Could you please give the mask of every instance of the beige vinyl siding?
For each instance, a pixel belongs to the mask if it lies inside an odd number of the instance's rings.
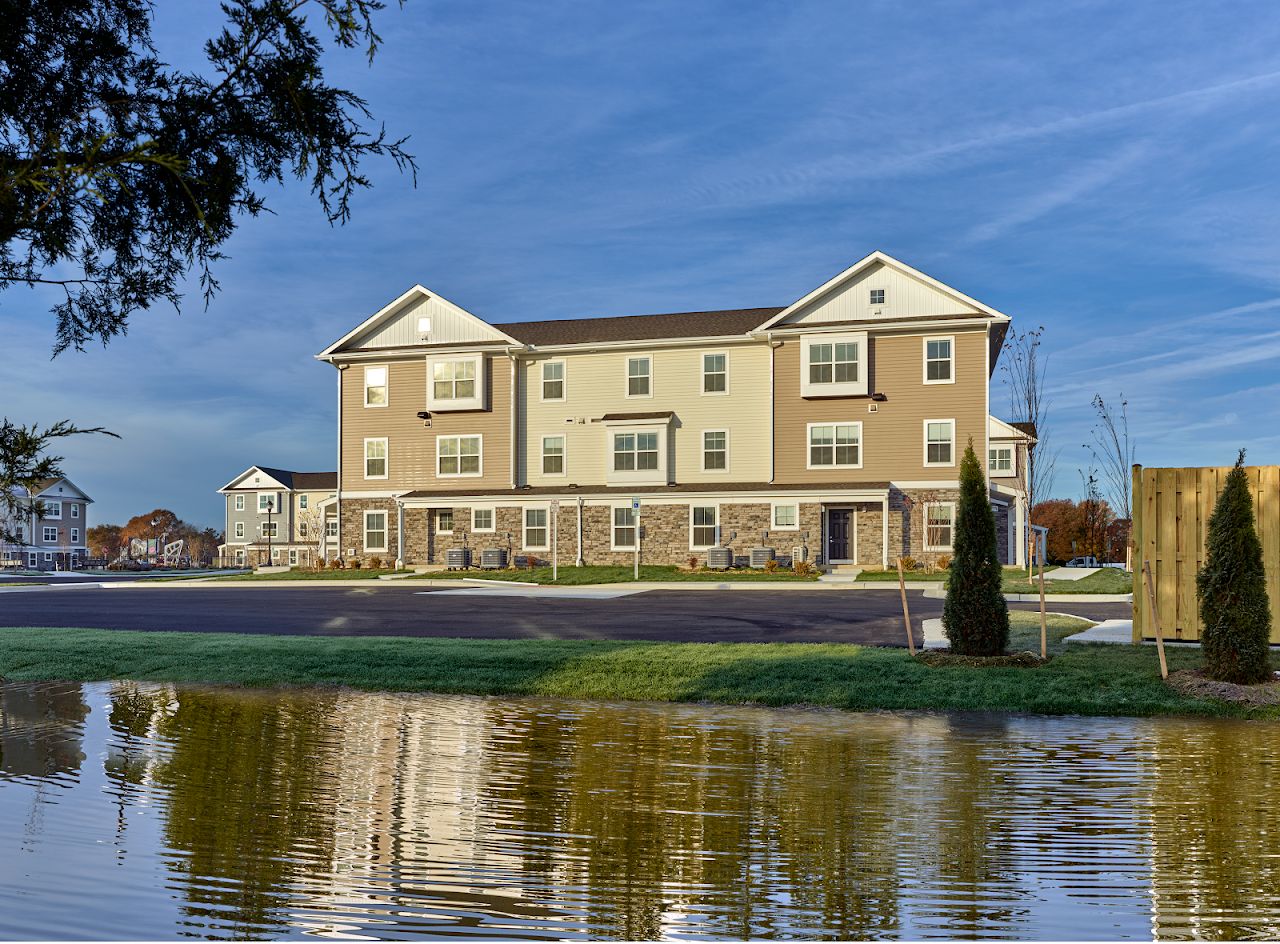
[[[426,355],[382,362],[388,366],[389,407],[367,408],[363,406],[363,371],[359,363],[342,372],[341,390],[342,416],[342,491],[400,491],[412,489],[473,487],[480,488],[510,488],[511,480],[510,361],[504,356],[485,356],[488,411],[434,412],[430,429],[415,414],[426,409]],[[453,435],[482,435],[482,476],[459,477],[436,477],[436,437]],[[364,479],[364,440],[385,437],[388,441],[388,477],[384,479]]]
[[[672,411],[676,417],[667,425],[660,419],[650,425],[666,429],[669,477],[679,482],[767,482],[769,475],[769,348],[765,342],[739,343],[709,342],[704,346],[665,348],[569,353],[522,361],[520,431],[521,481],[533,485],[604,485],[611,459],[611,433],[627,431],[633,427],[608,427],[596,421],[605,414]],[[726,471],[702,471],[702,433],[708,430],[728,430],[729,456]],[[702,354],[727,352],[727,394],[702,395]],[[626,397],[627,360],[639,356],[651,357],[651,397]],[[541,401],[541,363],[546,360],[564,361],[565,400]],[[542,474],[542,438],[565,436],[565,475]]]
[[[923,331],[889,334],[872,332],[869,344],[869,390],[887,395],[875,413],[868,413],[869,397],[857,397],[806,400],[800,397],[801,338],[789,336],[775,352],[775,481],[783,484],[838,480],[859,481],[953,481],[958,477],[959,461],[970,436],[985,465],[987,433],[985,331],[948,330],[947,335],[955,335],[955,384],[923,384]],[[862,468],[857,470],[806,469],[808,423],[862,422]],[[924,466],[924,420],[955,418],[955,466]]]

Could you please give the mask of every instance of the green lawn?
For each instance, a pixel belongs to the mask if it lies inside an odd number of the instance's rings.
[[[1047,568],[1045,576],[1045,594],[1124,594],[1132,592],[1132,575],[1117,569],[1107,568],[1089,576],[1075,581],[1053,579],[1054,568]],[[1038,593],[1038,574],[1035,583],[1029,584],[1025,568],[1004,567],[1003,587],[1004,593]],[[948,575],[946,571],[927,573],[919,570],[903,574],[907,582],[946,582]],[[894,570],[867,570],[860,573],[857,579],[861,581],[881,581],[898,582],[898,573]]]
[[[362,689],[624,700],[811,705],[854,710],[909,709],[1020,711],[1051,714],[1126,715],[1176,714],[1242,716],[1246,709],[1180,695],[1160,681],[1154,649],[1144,646],[1069,646],[1039,669],[926,667],[903,651],[836,644],[713,644],[586,641],[316,637],[115,631],[65,628],[0,628],[0,673],[9,679],[141,680],[272,685],[343,685]],[[1016,613],[1017,642],[1038,646],[1036,614]],[[1168,653],[1172,669],[1199,665],[1199,650],[1179,648]],[[1055,620],[1055,637],[1066,633],[1068,624]],[[1253,714],[1277,717],[1276,708]]]
[[[736,569],[727,571],[691,571],[674,566],[641,565],[639,578],[644,581],[681,582],[712,581],[816,581],[818,573],[800,577],[789,569],[780,568],[771,574],[763,570]],[[530,569],[489,571],[474,569],[463,571],[438,571],[415,575],[412,579],[454,579],[467,578],[553,584],[551,567],[538,567]],[[630,582],[634,580],[633,567],[592,565],[583,567],[560,566],[557,585],[577,585]]]
[[[385,575],[409,572],[404,570],[386,569],[331,569],[319,570],[307,568],[298,568],[287,571],[277,572],[240,574],[211,578],[220,581],[264,581],[297,580],[365,580],[374,579]]]

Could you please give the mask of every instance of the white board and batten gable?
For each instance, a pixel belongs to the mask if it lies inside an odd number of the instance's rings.
[[[93,503],[92,499],[67,478],[58,478],[49,483],[46,487],[35,495],[36,500],[61,500],[78,501],[86,503]]]
[[[258,467],[254,466],[245,471],[218,491],[223,492],[238,490],[262,490],[266,491],[281,490],[286,491],[290,489],[290,484],[282,481]]]
[[[951,315],[958,319],[985,318],[1008,322],[1007,316],[877,250],[803,297],[761,325],[756,331],[862,322],[897,322],[920,318],[934,319]]]
[[[410,289],[316,356],[320,360],[331,360],[341,355],[419,347],[463,346],[474,344],[519,344],[514,339],[478,317],[419,284]]]

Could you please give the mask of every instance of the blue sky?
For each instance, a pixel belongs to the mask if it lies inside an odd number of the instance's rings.
[[[49,361],[53,332],[45,295],[19,288],[0,294],[0,414],[44,424],[63,417],[112,427],[124,440],[84,439],[66,445],[67,473],[98,500],[93,520],[118,520],[162,505],[199,524],[221,523],[216,488],[251,463],[310,470],[334,468],[334,374],[311,355],[417,281],[492,321],[786,304],[877,247],[1013,316],[1018,327],[1045,326],[1054,437],[1060,449],[1056,492],[1076,495],[1094,394],[1127,395],[1141,462],[1152,465],[1228,464],[1242,444],[1256,463],[1280,463],[1280,58],[1280,11],[1271,3],[1152,2],[1023,4],[786,2],[507,3],[411,1],[380,19],[386,45],[371,69],[357,53],[332,56],[333,75],[360,92],[393,134],[408,134],[422,169],[417,189],[387,165],[370,166],[376,188],[358,198],[350,225],[331,229],[301,185],[267,192],[276,216],[247,221],[218,271],[224,289],[207,310],[193,296],[181,316],[162,308],[135,318],[128,338]],[[156,38],[169,60],[189,64],[218,21],[211,3],[161,3]],[[995,390],[992,410],[1005,414],[1006,396]]]

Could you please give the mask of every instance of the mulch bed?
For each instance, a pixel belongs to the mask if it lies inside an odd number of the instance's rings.
[[[974,656],[957,654],[947,650],[923,650],[915,656],[916,660],[931,667],[957,666],[974,668],[995,667],[1036,668],[1047,664],[1047,660],[1042,660],[1039,656],[1029,652],[1008,653],[996,656]]]
[[[1207,677],[1202,670],[1177,670],[1169,675],[1168,684],[1183,695],[1196,698],[1211,698],[1241,705],[1258,707],[1280,705],[1280,680],[1252,685],[1243,685],[1215,680]]]

